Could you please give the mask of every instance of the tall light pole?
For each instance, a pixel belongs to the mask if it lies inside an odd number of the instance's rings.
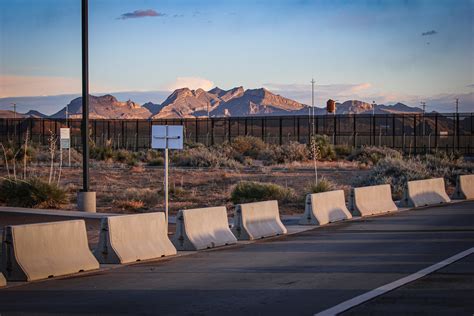
[[[81,211],[92,212],[96,212],[96,199],[95,192],[90,192],[89,187],[89,84],[88,61],[88,0],[82,0],[81,20],[82,30],[82,134],[83,168],[83,187],[82,191],[78,193],[78,207]]]
[[[312,110],[312,129],[313,129],[312,133],[314,136],[315,130],[315,126],[314,117],[315,113],[314,106],[314,87],[315,81],[313,77],[311,81],[312,87],[312,106],[311,104]]]

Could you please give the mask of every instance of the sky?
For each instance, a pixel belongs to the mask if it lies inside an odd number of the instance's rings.
[[[352,99],[381,103],[403,102],[414,106],[424,100],[433,110],[448,111],[453,107],[455,97],[460,97],[461,110],[474,112],[474,0],[234,0],[211,1],[171,0],[89,0],[90,89],[94,94],[121,92],[141,92],[158,91],[161,95],[180,87],[211,89],[214,85],[226,89],[238,86],[249,88],[265,87],[274,92],[307,104],[311,102],[311,78],[315,79],[316,105],[321,106],[329,97],[341,101]],[[0,98],[79,94],[81,90],[81,0],[10,0],[0,2]]]

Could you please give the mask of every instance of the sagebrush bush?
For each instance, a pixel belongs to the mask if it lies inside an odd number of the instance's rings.
[[[260,152],[269,146],[261,139],[256,137],[250,136],[239,136],[232,140],[231,147],[238,153],[244,156],[248,156],[254,159],[258,159]]]
[[[330,191],[335,190],[336,186],[335,183],[330,180],[323,177],[321,177],[318,181],[317,183],[313,182],[311,182],[308,186],[306,190],[310,193],[318,193]]]
[[[297,161],[306,161],[311,158],[310,157],[310,151],[307,145],[306,145],[293,141],[288,144],[284,145],[280,147],[281,153],[280,152],[282,162],[284,162],[289,163]]]
[[[213,148],[201,147],[195,147],[175,152],[172,157],[173,164],[176,166],[185,167],[217,167],[232,168],[236,169],[242,167],[240,163],[226,156],[221,152]]]
[[[453,160],[447,157],[439,157],[432,155],[403,158],[390,157],[382,158],[372,169],[369,174],[363,177],[358,177],[354,182],[354,186],[360,186],[384,184],[391,184],[394,198],[401,198],[407,181],[417,180],[440,177],[446,180],[448,185],[454,185],[456,180],[457,175],[472,173],[474,168],[474,164],[462,162],[462,160]]]
[[[403,157],[402,153],[394,149],[392,149],[387,147],[366,146],[356,149],[349,155],[348,159],[351,161],[356,161],[363,164],[370,165],[375,165],[379,161],[384,158],[390,157],[396,159],[402,159]]]
[[[231,193],[231,200],[234,204],[252,202],[270,200],[277,200],[282,203],[286,203],[294,201],[296,197],[296,195],[293,189],[283,187],[277,184],[271,183],[266,183],[251,181],[242,181],[235,185]]]
[[[116,194],[113,202],[115,206],[125,210],[145,210],[151,208],[157,205],[161,200],[162,195],[160,191],[154,190],[147,188],[130,188]]]
[[[66,192],[60,188],[55,184],[50,184],[41,180],[36,178],[33,178],[28,180],[23,180],[3,179],[0,185],[0,202],[4,203],[9,206],[22,207],[51,208],[60,208],[63,204],[67,203],[67,199]]]

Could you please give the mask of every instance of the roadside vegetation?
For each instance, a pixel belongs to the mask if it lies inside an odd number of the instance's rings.
[[[444,177],[450,187],[454,186],[457,175],[473,172],[473,162],[465,161],[460,155],[441,152],[417,156],[403,155],[400,151],[383,147],[364,147],[355,149],[347,145],[333,146],[328,136],[316,135],[308,145],[292,142],[281,145],[266,143],[255,137],[237,137],[230,142],[208,147],[198,143],[187,143],[184,150],[170,152],[170,166],[183,168],[180,184],[173,183],[170,189],[171,201],[178,207],[187,207],[200,204],[213,205],[228,203],[242,203],[275,199],[286,208],[300,209],[306,194],[342,189],[348,194],[350,186],[363,186],[389,183],[392,187],[393,197],[399,200],[407,181],[436,177]],[[80,184],[78,172],[82,157],[80,152],[71,148],[71,169],[64,168],[67,164],[67,150],[60,154],[56,135],[50,134],[48,146],[39,147],[26,138],[19,148],[12,142],[0,143],[0,204],[12,206],[58,208],[75,203],[75,196]],[[164,165],[162,151],[150,150],[133,151],[115,148],[110,141],[101,147],[92,142],[90,154],[92,170],[104,170],[104,178],[108,178],[107,170],[128,170],[128,175],[137,175],[137,179],[133,181],[122,173],[108,180],[97,179],[104,191],[100,196],[103,204],[108,205],[112,211],[129,212],[149,212],[162,208],[163,184],[151,179],[150,171],[162,178],[161,168],[145,168]],[[210,183],[198,181],[204,173],[210,175]],[[276,170],[284,170],[285,174],[276,175]],[[65,169],[68,173],[68,179],[62,177]],[[252,177],[256,170],[262,176]],[[349,172],[344,173],[340,168],[349,168]],[[297,173],[301,180],[292,179]],[[221,180],[216,174],[224,174]],[[112,185],[113,189],[109,190],[108,185]]]

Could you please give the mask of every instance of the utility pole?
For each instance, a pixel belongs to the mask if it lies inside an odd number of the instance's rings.
[[[315,81],[313,77],[311,81],[312,87],[312,105],[311,103],[312,111],[312,129],[313,129],[312,133],[314,136],[315,130],[315,124],[314,120],[315,120],[314,100],[314,87]]]
[[[423,112],[423,136],[425,136],[425,113],[426,103],[424,102],[420,102],[421,106],[422,104]]]
[[[455,99],[456,103],[456,114],[460,113],[458,112],[459,106],[459,98],[457,98]]]

